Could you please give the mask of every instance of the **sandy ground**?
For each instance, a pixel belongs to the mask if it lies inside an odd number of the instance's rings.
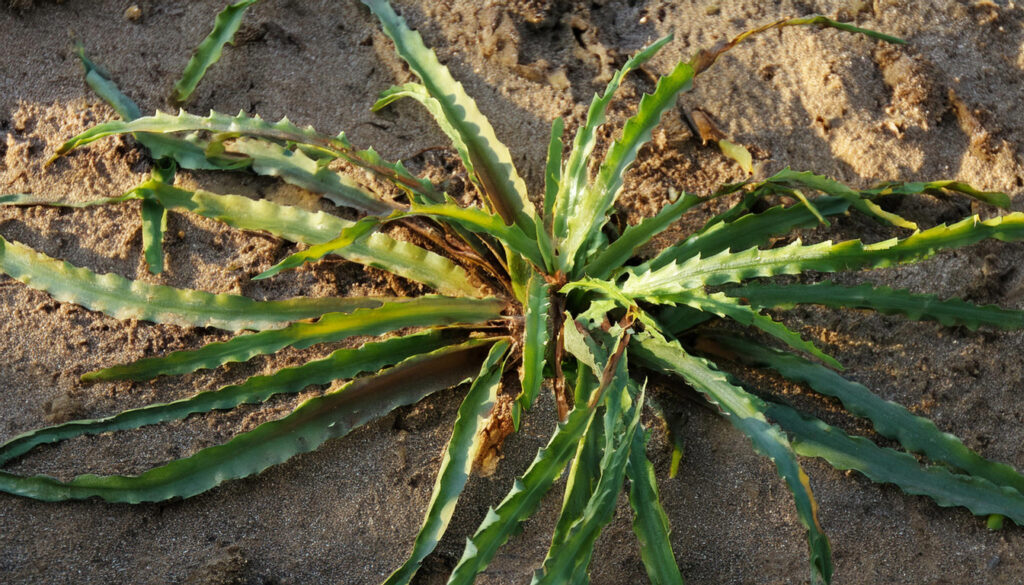
[[[954,178],[1017,195],[1024,191],[1019,147],[1024,141],[1024,9],[1011,2],[893,1],[785,0],[778,2],[509,0],[489,2],[416,0],[400,10],[460,79],[507,143],[533,192],[540,192],[548,125],[563,115],[571,134],[579,126],[590,98],[629,54],[670,31],[676,39],[623,89],[610,117],[618,123],[676,60],[750,27],[785,16],[822,13],[902,37],[910,44],[899,48],[833,31],[789,30],[764,35],[720,60],[671,113],[630,176],[621,206],[630,222],[657,211],[671,187],[705,194],[722,182],[743,178],[742,170],[693,137],[681,114],[698,107],[754,153],[758,177],[790,165],[865,186],[880,180]],[[193,499],[152,505],[46,504],[0,495],[0,582],[57,584],[118,583],[377,583],[402,562],[415,534],[461,393],[452,389],[253,478],[232,482]],[[149,160],[128,140],[110,140],[44,169],[43,163],[60,141],[113,115],[85,86],[70,44],[77,37],[146,113],[166,107],[172,84],[223,2],[139,2],[141,19],[125,20],[127,1],[16,2],[0,8],[0,190],[82,200],[119,194],[148,174]],[[411,78],[365,9],[355,1],[267,0],[249,13],[239,42],[206,77],[189,107],[192,112],[242,110],[337,132],[438,179],[457,165],[448,144],[425,113],[410,103],[373,115],[369,110],[377,91]],[[328,352],[304,352],[154,383],[79,385],[77,376],[97,367],[222,338],[219,332],[114,320],[61,302],[0,276],[0,440],[47,423],[171,399]],[[987,456],[1024,469],[1024,410],[1017,401],[1024,378],[1024,334],[954,329],[862,313],[798,310],[786,321],[817,339],[848,368],[847,375],[933,419]],[[685,399],[673,406],[688,448],[678,478],[667,480],[668,446],[657,431],[651,445],[680,565],[690,583],[806,583],[806,544],[785,486],[727,423]],[[262,286],[248,280],[288,251],[273,238],[234,231],[200,218],[172,214],[166,245],[168,269],[158,278],[145,272],[136,205],[82,210],[0,209],[0,235],[94,270],[178,286],[270,297],[403,291],[403,286],[357,266],[336,262],[306,268]],[[1012,584],[1024,581],[1024,531],[1017,526],[990,533],[979,518],[832,469],[818,461],[805,461],[835,553],[837,584]],[[17,461],[12,470],[68,476],[79,472],[131,473],[216,443],[286,411],[294,402],[283,400],[143,431],[72,441]],[[1024,246],[986,243],[910,268],[847,277],[1024,309]],[[449,534],[426,564],[418,583],[441,583],[488,506],[498,502],[553,429],[552,403],[546,398],[511,440],[496,476],[472,480]],[[560,484],[478,583],[524,583],[543,557],[560,501]],[[594,554],[593,584],[646,582],[625,501]],[[182,174],[181,182],[220,191],[269,196],[309,206],[323,205],[295,189],[243,175]],[[906,198],[895,209],[927,225],[990,210],[958,198]],[[805,238],[891,237],[899,232],[853,217]]]

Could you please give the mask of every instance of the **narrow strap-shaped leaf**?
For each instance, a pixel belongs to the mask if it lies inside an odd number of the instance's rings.
[[[111,80],[109,74],[89,58],[86,54],[84,46],[79,42],[75,42],[74,51],[84,69],[86,82],[95,93],[109,105],[110,105],[121,118],[129,121],[141,117],[141,112],[137,104],[120,91],[119,87]]]
[[[708,294],[699,290],[694,290],[687,293],[660,298],[659,301],[671,300],[721,317],[725,317],[747,326],[753,326],[779,339],[791,347],[819,358],[830,366],[839,370],[843,369],[840,363],[816,347],[813,343],[803,339],[799,334],[787,328],[784,324],[774,320],[748,305],[741,304],[738,299],[719,293]]]
[[[816,304],[830,307],[868,309],[884,314],[899,314],[914,320],[933,320],[947,326],[961,325],[973,331],[982,326],[986,326],[1009,330],[1024,328],[1024,312],[991,305],[977,305],[954,298],[944,300],[934,295],[912,293],[906,290],[866,284],[851,286],[843,286],[827,281],[817,283],[788,285],[756,282],[728,289],[727,295],[744,299],[753,306],[776,308],[791,308],[800,304]]]
[[[425,46],[419,33],[410,29],[385,0],[363,0],[377,17],[385,34],[394,42],[397,53],[420,79],[426,91],[437,103],[451,130],[459,136],[485,196],[495,212],[499,214],[507,225],[515,223],[524,230],[533,231],[532,217],[536,215],[527,193],[525,184],[517,172],[507,147],[498,140],[491,125],[465,91],[462,85],[453,78],[447,68],[439,62],[435,53]]]
[[[663,306],[658,313],[657,320],[660,325],[659,330],[674,336],[678,336],[693,327],[709,320],[713,318],[711,314],[700,311],[687,306]]]
[[[509,345],[508,341],[500,341],[493,346],[459,409],[453,428],[453,432],[441,464],[422,527],[415,540],[410,558],[385,581],[383,585],[405,585],[410,582],[423,561],[433,550],[445,532],[456,505],[470,474],[478,447],[477,435],[484,426],[495,401],[501,385],[502,368]]]
[[[550,234],[553,210],[562,179],[562,160],[564,149],[562,138],[564,130],[564,118],[558,117],[552,123],[550,139],[546,157],[545,174],[544,221],[546,229]]]
[[[899,404],[882,399],[860,384],[847,380],[834,372],[793,355],[734,338],[721,338],[721,343],[734,350],[742,361],[772,368],[790,380],[805,383],[819,393],[839,399],[850,412],[871,421],[876,431],[882,436],[899,441],[906,450],[924,455],[934,462],[948,464],[970,475],[984,478],[998,485],[1013,488],[1024,495],[1024,476],[1008,465],[987,460],[963,444],[961,440],[951,434],[942,432],[931,420],[915,415]]]
[[[172,100],[178,103],[184,103],[196,88],[208,69],[220,59],[224,45],[232,41],[234,36],[240,25],[246,10],[259,0],[240,0],[225,8],[217,15],[213,29],[198,46],[195,53],[190,59],[183,72],[181,79],[175,83]]]
[[[866,438],[850,436],[841,429],[827,424],[817,419],[809,418],[786,406],[773,403],[768,408],[768,415],[794,437],[794,447],[801,456],[823,458],[832,466],[841,470],[857,470],[875,482],[895,484],[907,494],[928,496],[941,507],[962,506],[978,516],[999,514],[1009,518],[1019,525],[1024,525],[1024,495],[1010,487],[1001,487],[983,478],[953,473],[941,466],[924,467],[910,454],[880,447]]]
[[[546,263],[536,239],[534,227],[532,223],[529,232],[524,231],[518,224],[507,225],[500,216],[492,214],[475,207],[461,207],[449,198],[445,203],[433,204],[412,204],[408,215],[423,215],[447,220],[455,223],[472,232],[493,236],[509,248],[511,252],[527,259],[539,268],[545,267]]]
[[[587,117],[583,126],[577,131],[569,157],[562,174],[553,208],[553,237],[560,242],[568,235],[568,219],[575,213],[587,182],[588,165],[590,156],[596,143],[596,132],[599,126],[605,122],[605,111],[626,74],[644,64],[672,39],[671,35],[658,40],[629,59],[612,77],[603,94],[594,96],[589,107]]]
[[[818,221],[809,209],[800,204],[787,207],[777,206],[756,214],[748,214],[731,221],[718,222],[674,246],[665,249],[654,258],[634,269],[638,273],[661,268],[673,262],[682,262],[699,255],[705,259],[726,250],[738,251],[766,244],[770,237],[790,233],[796,229],[814,227]],[[816,208],[824,216],[840,215],[848,210],[849,202],[841,198],[825,196],[815,199]]]
[[[634,515],[632,526],[639,542],[641,557],[652,585],[683,585],[683,580],[671,546],[669,520],[660,502],[657,484],[653,466],[646,456],[646,445],[649,434],[640,428],[633,437],[627,470],[629,481],[629,499]]]
[[[800,521],[806,527],[810,554],[812,583],[829,583],[833,570],[830,545],[818,522],[816,502],[811,491],[808,477],[800,466],[788,439],[778,428],[770,424],[765,417],[767,406],[762,400],[729,381],[728,377],[706,360],[690,355],[677,342],[668,342],[649,335],[644,338],[637,338],[631,348],[634,356],[656,369],[679,376],[721,408],[727,419],[750,439],[758,452],[770,458],[775,464],[779,474],[786,482],[793,496]]]
[[[163,270],[163,236],[166,229],[167,211],[160,202],[145,197],[141,204],[142,235],[144,255],[147,266],[152,274],[160,274]]]
[[[74,149],[102,138],[125,133],[146,132],[162,134],[203,131],[241,135],[294,143],[306,152],[331,157],[340,157],[366,170],[411,192],[421,194],[435,201],[440,200],[440,196],[429,182],[414,177],[399,163],[391,163],[383,159],[372,149],[357,151],[343,134],[331,137],[320,134],[310,127],[299,128],[285,118],[277,122],[268,122],[257,116],[250,117],[243,112],[233,116],[212,112],[205,118],[182,111],[175,115],[161,112],[129,122],[125,121],[113,121],[97,125],[65,142],[55,153],[54,158],[62,156]],[[233,164],[244,166],[249,164],[248,159],[229,161]]]
[[[604,458],[608,446],[614,443],[609,434],[621,425],[622,392],[629,382],[626,359],[615,364],[615,376],[611,381],[610,395],[614,395],[616,399],[603,401],[607,406],[604,417],[594,417],[580,440],[575,456],[571,464],[563,498],[562,507],[552,535],[551,545],[545,559],[544,565],[566,544],[574,526],[584,515],[597,487],[605,463]],[[587,403],[598,384],[608,360],[608,351],[596,346],[586,347],[581,332],[572,325],[573,351],[586,354],[585,359],[594,363],[589,367],[581,360],[577,372],[577,386],[574,390],[577,404]],[[579,560],[589,562],[590,551],[583,551]],[[544,574],[541,570],[533,579],[534,584]],[[586,566],[578,572],[586,577]],[[567,321],[566,328],[571,328]]]
[[[280,205],[266,200],[255,200],[236,195],[220,195],[201,190],[191,191],[163,185],[151,185],[151,193],[169,209],[182,209],[223,222],[236,228],[265,231],[289,240],[309,244],[320,244],[328,242],[354,223],[322,212],[309,212],[296,207]],[[482,292],[472,284],[467,272],[449,259],[409,243],[378,233],[373,234],[344,248],[339,254],[345,259],[384,270],[427,285],[444,294],[457,295],[482,296]]]
[[[575,456],[571,463],[564,492],[561,510],[552,535],[551,549],[556,549],[564,543],[574,522],[582,516],[587,504],[591,497],[601,472],[601,464],[603,448],[602,440],[605,434],[603,418],[594,416],[578,445]],[[589,397],[589,393],[581,398],[584,403]]]
[[[799,189],[791,189],[787,191],[794,197],[799,200],[799,202],[811,212],[820,224],[826,227],[830,225],[821,212],[817,209],[816,205],[809,200]]]
[[[512,489],[497,508],[490,509],[473,537],[468,540],[464,553],[449,579],[449,585],[470,585],[477,575],[487,567],[500,546],[506,542],[524,520],[532,515],[554,482],[559,477],[576,450],[579,440],[594,414],[594,410],[586,407],[586,403],[579,403],[569,414],[566,421],[558,424],[554,434],[546,446],[538,451],[536,458],[524,474],[515,480]]]
[[[594,278],[607,278],[615,270],[623,266],[633,255],[637,248],[648,242],[652,238],[666,229],[677,220],[688,210],[707,200],[684,192],[679,199],[671,204],[666,206],[654,216],[643,220],[637,224],[626,228],[620,237],[593,257],[586,265],[585,273]]]
[[[289,321],[314,317],[333,311],[346,311],[361,307],[379,306],[382,301],[371,298],[301,298],[267,301],[257,301],[243,296],[182,289],[130,280],[113,273],[97,274],[85,268],[76,267],[0,237],[0,272],[5,273],[33,288],[44,291],[58,301],[69,302],[122,319],[132,318],[157,322],[191,326],[215,327],[228,330],[279,328]]]
[[[310,191],[322,194],[336,205],[349,207],[372,214],[385,214],[398,207],[389,201],[380,199],[358,185],[355,181],[328,168],[325,162],[315,160],[298,149],[291,149],[273,142],[252,138],[240,137],[227,142],[224,146],[226,152],[241,154],[251,159],[251,169],[259,175],[280,177],[284,181]]]
[[[450,121],[440,101],[434,98],[423,84],[415,83],[407,83],[402,85],[392,87],[380,93],[377,100],[372,107],[372,111],[376,112],[401,98],[410,98],[421,104],[431,115],[439,127],[452,142],[462,161],[467,171],[470,181],[483,193],[484,187],[475,168],[469,148],[463,139],[460,129]]]
[[[306,401],[285,417],[259,426],[254,430],[237,435],[227,443],[204,449],[192,455],[149,470],[137,476],[113,476],[79,475],[66,483],[45,475],[26,477],[0,471],[0,491],[46,501],[57,501],[98,497],[110,502],[136,503],[190,497],[208,490],[228,480],[250,476],[299,454],[314,450],[328,439],[343,436],[352,430],[385,414],[398,407],[415,403],[433,392],[461,383],[477,371],[494,339],[473,341],[411,358],[377,374],[355,380],[334,391]]]
[[[327,313],[314,322],[300,321],[283,328],[236,336],[226,341],[210,343],[198,349],[177,351],[161,357],[146,358],[129,364],[112,367],[86,374],[81,378],[85,381],[111,380],[120,379],[145,380],[161,375],[177,375],[207,368],[214,368],[226,363],[246,361],[257,355],[271,354],[285,347],[307,348],[315,344],[339,341],[355,335],[378,335],[406,327],[424,327],[462,323],[478,323],[499,317],[504,304],[494,300],[426,296],[409,299],[381,302],[374,308],[359,308],[347,313]]]
[[[452,345],[452,339],[441,331],[436,330],[365,344],[357,349],[339,349],[325,358],[308,362],[300,366],[284,368],[270,375],[252,377],[240,384],[226,386],[215,390],[201,392],[191,397],[167,403],[160,403],[123,411],[111,416],[95,419],[78,420],[38,429],[18,435],[0,446],[0,465],[31,450],[38,445],[66,440],[74,437],[135,428],[184,418],[192,414],[232,408],[240,404],[261,402],[277,394],[298,392],[311,385],[327,383],[366,372],[373,372],[416,355],[438,350],[447,345]]]
[[[403,97],[413,98],[424,106],[434,118],[438,125],[453,143],[461,159],[467,170],[469,178],[482,194],[484,189],[475,170],[469,150],[458,130],[450,123],[439,101],[431,96],[424,85],[415,83],[408,83],[399,86],[395,86],[379,94],[378,99],[374,104],[372,110],[376,111]],[[448,203],[447,197],[427,193],[425,197],[412,197],[413,202],[422,204],[433,203]],[[477,239],[458,227],[454,226],[459,235],[480,253],[483,246]],[[542,253],[550,254],[546,247],[542,247]],[[550,265],[550,259],[545,258],[545,265]]]
[[[154,159],[169,157],[173,159],[183,168],[212,170],[223,168],[233,168],[233,162],[207,158],[205,148],[196,137],[184,138],[143,133],[139,133],[134,136],[140,143],[149,150]],[[115,110],[123,120],[130,121],[141,117],[141,112],[135,102],[122,93],[106,72],[86,56],[84,48],[80,43],[76,43],[75,51],[85,71],[85,81],[96,94]]]
[[[884,210],[873,202],[863,197],[861,193],[839,182],[826,177],[808,172],[799,172],[793,171],[787,167],[772,177],[772,182],[794,186],[804,186],[845,199],[855,208],[867,215],[874,217],[892,225],[909,229],[917,229],[917,225],[896,214]]]
[[[573,205],[567,237],[561,240],[563,269],[572,268],[577,251],[587,252],[586,242],[597,236],[621,187],[625,172],[634,160],[640,146],[649,139],[663,112],[673,105],[679,93],[690,89],[694,78],[713,64],[718,57],[753,35],[775,28],[804,25],[828,26],[851,32],[855,32],[891,42],[903,42],[893,37],[819,16],[804,18],[783,20],[743,32],[728,43],[721,43],[713,49],[701,51],[688,62],[678,64],[672,72],[659,80],[654,93],[643,97],[636,113],[625,125],[622,136],[612,144],[600,169],[596,181],[584,191],[578,208]],[[850,203],[866,212],[904,227],[916,227],[895,215],[886,212],[873,203],[862,199],[856,193]]]
[[[893,239],[866,245],[857,240],[850,240],[835,244],[830,242],[804,246],[799,240],[788,246],[768,250],[750,249],[738,253],[724,252],[709,258],[692,258],[680,264],[668,264],[663,268],[644,273],[633,271],[621,289],[626,295],[648,294],[653,295],[670,294],[706,285],[715,285],[774,275],[799,273],[809,270],[828,272],[866,268],[880,268],[925,259],[942,250],[966,246],[988,238],[1004,241],[1016,241],[1024,239],[1024,213],[1016,212],[983,221],[976,215],[949,226],[941,225],[914,234],[904,239]]]
[[[33,194],[11,194],[0,196],[0,206],[34,206],[38,205],[55,207],[76,208],[82,208],[120,203],[141,199],[141,197],[134,189],[122,195],[114,197],[108,197],[85,201],[54,200],[47,197]]]
[[[151,273],[158,274],[163,271],[163,238],[167,225],[167,210],[161,203],[154,198],[146,196],[146,192],[139,192],[142,196],[141,210],[142,234],[144,258]],[[151,173],[153,181],[172,185],[179,166],[173,159],[165,158],[156,161]]]
[[[600,467],[601,472],[592,494],[578,521],[573,524],[564,542],[556,547],[552,547],[542,569],[534,576],[533,583],[540,585],[554,585],[569,582],[573,574],[586,570],[596,541],[601,531],[613,517],[618,497],[623,488],[623,483],[634,437],[637,431],[643,403],[642,390],[630,409],[616,416],[618,424],[614,427],[605,422],[606,444]],[[609,388],[608,395],[609,401],[617,401],[625,392],[625,384],[619,388]]]
[[[331,254],[342,254],[346,249],[367,236],[381,225],[382,219],[376,216],[366,216],[343,229],[337,237],[325,243],[317,244],[288,256],[270,268],[252,278],[252,280],[260,280],[272,277],[282,271],[297,268],[308,262],[315,262]]]
[[[524,328],[522,354],[522,363],[520,371],[521,391],[512,407],[512,416],[514,427],[518,429],[522,412],[530,409],[540,391],[544,378],[543,368],[546,362],[547,346],[549,335],[548,328],[550,307],[549,296],[549,287],[541,274],[535,273],[529,283],[527,294],[527,302],[524,308]]]
[[[670,74],[660,78],[653,93],[644,95],[641,99],[636,114],[627,120],[620,137],[612,143],[593,183],[584,189],[583,194],[567,221],[568,233],[559,246],[563,261],[568,262],[564,269],[568,272],[575,262],[573,258],[583,245],[591,239],[601,229],[622,186],[627,169],[632,165],[641,146],[648,141],[654,128],[660,121],[662,114],[674,105],[679,94],[691,88],[695,72],[690,63],[679,63]]]
[[[443,200],[442,194],[429,180],[418,178],[406,169],[401,161],[393,162],[387,160],[380,156],[372,147],[362,150],[356,150],[343,133],[332,139],[332,148],[337,149],[337,154],[342,158],[376,176],[395,185],[410,194],[411,199],[419,197],[435,202]],[[318,146],[313,149],[321,155],[324,151]]]
[[[882,183],[874,188],[865,191],[866,194],[875,195],[910,194],[950,191],[961,193],[986,203],[1005,209],[1010,209],[1010,198],[1003,192],[988,192],[979,190],[964,182],[949,180],[938,180],[929,182],[913,182],[909,183],[889,182]]]

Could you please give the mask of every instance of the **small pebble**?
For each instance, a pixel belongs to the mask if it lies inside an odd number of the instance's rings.
[[[130,21],[134,22],[139,20],[142,16],[142,10],[136,5],[131,5],[125,10],[124,15],[124,19]]]

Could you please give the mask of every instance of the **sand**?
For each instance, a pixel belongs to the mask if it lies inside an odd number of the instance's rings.
[[[881,180],[957,179],[1018,196],[1024,189],[1020,146],[1024,140],[1024,8],[1007,2],[785,0],[759,3],[530,0],[492,2],[416,0],[399,6],[488,115],[534,193],[540,193],[549,123],[563,115],[571,135],[583,120],[589,100],[629,54],[670,31],[676,40],[624,85],[609,117],[618,124],[676,61],[752,26],[786,16],[820,13],[903,37],[909,45],[896,47],[834,31],[790,30],[765,34],[722,58],[670,112],[628,179],[620,207],[629,223],[656,212],[672,189],[704,193],[745,173],[691,133],[683,114],[698,108],[754,154],[757,177],[788,167],[826,174],[863,188]],[[442,392],[256,477],[228,483],[190,500],[135,506],[86,501],[51,505],[0,494],[0,582],[57,584],[124,583],[378,583],[404,560],[421,519],[462,390]],[[137,2],[138,19],[126,18],[129,1],[7,2],[0,10],[0,191],[78,200],[117,195],[148,175],[150,161],[129,139],[108,140],[44,169],[44,162],[64,139],[114,114],[87,88],[71,48],[76,37],[145,113],[166,108],[170,88],[222,2]],[[187,109],[289,118],[330,133],[344,130],[356,145],[373,147],[434,179],[462,173],[453,151],[427,114],[411,102],[370,113],[377,91],[412,79],[364,7],[353,1],[261,2],[247,16],[239,42],[206,77]],[[79,384],[77,377],[90,369],[226,337],[213,330],[124,322],[51,299],[5,276],[0,281],[0,440],[54,422],[180,397],[329,352],[319,348],[153,383]],[[1024,470],[1022,333],[953,328],[864,313],[803,309],[789,312],[785,322],[818,341],[847,367],[846,375],[930,418],[987,456]],[[657,428],[648,451],[656,467],[680,565],[690,583],[806,583],[806,544],[784,483],[727,422],[683,397],[683,389],[660,385],[687,446],[678,478],[668,479],[669,446]],[[198,217],[172,213],[166,243],[167,271],[148,276],[142,261],[138,206],[130,204],[81,210],[0,208],[0,235],[93,270],[177,286],[274,298],[296,295],[393,294],[419,290],[343,261],[308,267],[262,285],[249,279],[291,250],[271,237],[244,233]],[[978,517],[806,460],[825,528],[835,549],[836,584],[1019,583],[1024,579],[1024,532],[1016,526],[990,533]],[[203,416],[149,430],[76,440],[32,454],[9,467],[20,473],[133,473],[215,443],[285,413],[295,400],[275,400],[268,405]],[[985,242],[912,267],[842,277],[845,283],[868,281],[1024,309],[1024,246]],[[553,430],[553,402],[545,395],[518,435],[508,440],[496,475],[471,481],[450,531],[416,582],[441,583],[489,506],[497,503]],[[525,583],[543,558],[560,502],[561,482],[507,546],[477,583]],[[597,546],[591,578],[594,584],[646,583],[625,500]],[[271,198],[314,208],[324,204],[296,189],[242,174],[181,173],[180,184]],[[959,197],[906,197],[892,208],[926,225],[993,210]],[[870,242],[904,233],[857,217],[803,235],[808,240],[861,237]],[[666,245],[693,227],[691,221],[659,240]]]

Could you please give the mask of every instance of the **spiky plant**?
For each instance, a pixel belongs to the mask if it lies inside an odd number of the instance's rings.
[[[11,438],[0,447],[2,465],[41,445],[80,436],[149,425],[301,391],[312,385],[348,380],[282,418],[136,476],[80,475],[68,481],[0,472],[0,490],[46,501],[99,497],[112,502],[146,502],[188,497],[279,463],[437,390],[470,382],[409,560],[385,582],[407,584],[441,537],[474,465],[483,464],[531,407],[548,379],[561,419],[548,442],[468,542],[449,582],[471,583],[568,468],[564,499],[547,557],[532,577],[535,583],[585,583],[594,544],[626,484],[643,561],[653,583],[682,583],[646,447],[648,432],[640,421],[649,373],[665,374],[692,388],[772,460],[794,497],[797,514],[807,530],[811,581],[826,584],[832,576],[831,553],[799,455],[823,458],[831,464],[974,513],[1024,522],[1024,477],[1008,466],[988,461],[934,424],[842,377],[838,361],[764,312],[804,304],[865,309],[969,327],[1021,328],[1024,313],[880,287],[772,281],[769,277],[878,268],[916,261],[985,239],[1024,240],[1024,214],[1012,213],[984,221],[976,217],[923,230],[877,204],[887,195],[956,191],[1005,208],[1009,199],[956,182],[890,183],[859,191],[821,176],[785,170],[765,180],[727,185],[705,197],[684,193],[656,215],[616,234],[607,224],[628,169],[665,111],[717,57],[756,32],[799,24],[835,27],[896,43],[897,39],[820,17],[786,20],[760,27],[678,65],[658,81],[599,161],[594,153],[597,131],[623,77],[649,59],[671,39],[660,40],[631,58],[595,99],[566,159],[560,119],[552,127],[543,195],[531,199],[506,149],[458,82],[384,0],[364,0],[420,81],[383,92],[376,108],[408,96],[425,106],[452,141],[484,206],[461,206],[433,184],[339,136],[248,116],[141,113],[80,51],[89,83],[124,119],[99,125],[68,141],[56,156],[107,136],[132,133],[157,161],[152,178],[126,194],[90,204],[141,200],[146,262],[155,273],[163,266],[161,243],[167,210],[187,210],[243,229],[258,230],[308,246],[255,278],[264,278],[332,254],[424,284],[439,294],[409,298],[301,298],[267,301],[159,286],[78,268],[0,238],[0,270],[59,299],[118,317],[251,332],[202,347],[92,372],[82,380],[148,379],[215,367],[274,352],[368,335],[379,339],[317,360],[184,399],[39,429]],[[733,360],[768,369],[840,402],[906,451],[884,448],[740,385],[711,360]],[[173,184],[177,168],[219,170],[245,169],[291,182],[365,214],[355,221],[240,196],[182,189]],[[769,247],[772,238],[852,211],[915,232],[868,246],[857,240]],[[184,101],[231,38],[252,0],[244,0],[224,10],[175,89],[175,100]],[[692,209],[730,195],[736,202],[693,234],[643,262],[635,252]],[[385,199],[355,176],[341,175],[327,166],[336,159],[402,189],[400,199]],[[416,241],[399,240],[378,230],[390,222],[405,225]],[[777,339],[787,350],[742,336],[745,327]],[[777,195],[799,202],[757,211],[756,203]],[[2,203],[24,205],[45,203],[28,195],[9,195]],[[502,384],[516,371],[519,384]]]

